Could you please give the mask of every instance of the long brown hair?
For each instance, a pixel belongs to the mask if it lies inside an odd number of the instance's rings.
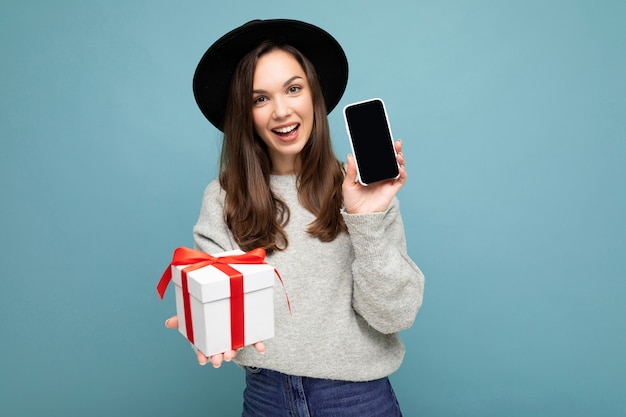
[[[301,170],[297,174],[297,184],[300,203],[317,217],[308,227],[307,232],[324,242],[333,241],[338,234],[347,230],[340,213],[343,198],[341,188],[344,175],[342,163],[334,155],[323,94],[314,68],[310,61],[296,49],[288,45],[269,41],[261,44],[242,59],[233,75],[224,124],[224,136],[221,155],[219,181],[226,193],[224,213],[225,221],[241,249],[265,248],[268,252],[285,249],[288,245],[288,239],[284,229],[289,220],[289,208],[270,188],[270,175],[272,166],[267,147],[254,130],[252,117],[253,77],[257,62],[263,55],[278,49],[285,51],[297,60],[305,72],[311,89],[314,109],[314,121],[311,136],[300,154]]]

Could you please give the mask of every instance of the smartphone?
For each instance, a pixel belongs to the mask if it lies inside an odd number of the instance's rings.
[[[381,99],[375,98],[346,105],[343,110],[346,127],[357,168],[357,179],[361,184],[366,185],[382,180],[399,178],[399,167],[397,161],[393,138],[384,103]]]

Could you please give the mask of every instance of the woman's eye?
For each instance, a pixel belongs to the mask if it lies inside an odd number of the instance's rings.
[[[301,89],[301,87],[299,86],[292,86],[288,88],[289,93],[296,93],[300,91]]]
[[[260,96],[253,99],[253,104],[260,104],[266,101],[266,97],[262,96]]]

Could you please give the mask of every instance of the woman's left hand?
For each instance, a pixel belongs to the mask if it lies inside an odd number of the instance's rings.
[[[385,211],[393,198],[406,182],[407,178],[407,173],[404,165],[405,161],[402,152],[402,144],[401,140],[397,140],[394,144],[397,155],[397,159],[399,167],[399,177],[395,179],[381,181],[364,186],[356,180],[357,173],[355,160],[352,155],[348,155],[346,175],[342,186],[345,210],[350,214],[361,214],[379,212]]]

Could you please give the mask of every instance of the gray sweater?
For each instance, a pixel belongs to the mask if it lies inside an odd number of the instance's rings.
[[[283,289],[277,278],[274,289],[275,317],[275,337],[266,341],[266,352],[262,356],[251,345],[239,351],[235,361],[238,365],[266,368],[293,375],[342,380],[365,381],[385,377],[396,371],[401,364],[405,351],[398,332],[411,326],[422,303],[424,275],[407,254],[404,229],[396,197],[385,212],[355,215],[342,213],[350,234],[343,233],[331,242],[322,242],[306,233],[307,226],[315,217],[299,204],[295,176],[271,176],[271,187],[290,208],[290,220],[285,229],[289,240],[288,249],[267,256],[266,261],[277,269],[281,275],[291,304],[292,314],[290,315]],[[200,216],[193,230],[196,248],[208,253],[215,253],[238,248],[223,219],[224,192],[215,179],[205,190]]]

